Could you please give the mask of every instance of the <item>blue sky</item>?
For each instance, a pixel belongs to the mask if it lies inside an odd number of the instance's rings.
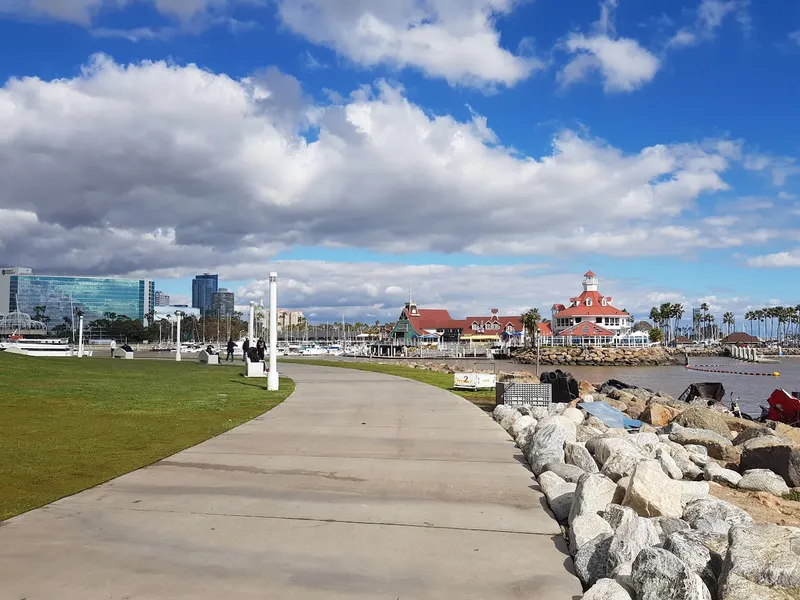
[[[189,297],[191,274],[214,270],[243,304],[264,294],[267,271],[279,271],[282,305],[305,310],[313,320],[392,318],[408,295],[409,280],[419,303],[448,307],[455,314],[548,307],[578,293],[582,273],[591,268],[601,276],[601,289],[639,317],[657,302],[709,303],[718,312],[800,301],[795,274],[800,263],[800,122],[796,117],[800,84],[800,4],[787,2],[762,6],[745,0],[619,1],[403,0],[382,3],[350,0],[0,0],[0,133],[0,255],[6,263],[52,272],[151,276],[172,296]]]

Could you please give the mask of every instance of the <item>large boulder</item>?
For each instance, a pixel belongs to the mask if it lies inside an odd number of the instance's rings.
[[[692,501],[686,505],[683,511],[683,519],[694,529],[711,533],[726,535],[732,526],[749,525],[754,522],[748,513],[736,506],[725,501],[710,497],[706,497]]]
[[[577,467],[588,473],[595,473],[599,472],[597,464],[590,453],[583,444],[575,442],[565,444],[565,461],[566,463]]]
[[[665,516],[679,518],[683,515],[680,488],[666,475],[659,462],[653,461],[643,461],[638,464],[633,471],[623,503],[624,506],[629,506],[638,514],[645,517],[656,517]]]
[[[570,523],[568,535],[568,539],[571,552],[574,556],[581,547],[598,536],[604,534],[612,534],[613,531],[607,520],[602,517],[598,514],[590,514],[577,517]]]
[[[511,433],[511,428],[515,421],[523,416],[519,411],[515,409],[514,411],[506,415],[499,423],[507,432]]]
[[[677,481],[673,483],[679,488],[682,505],[682,507],[696,500],[704,498],[708,496],[710,492],[710,487],[707,481],[702,481],[693,482],[685,481]]]
[[[674,408],[658,403],[651,403],[644,409],[639,418],[644,421],[658,427],[667,425],[679,415],[680,411]]]
[[[691,529],[690,525],[681,519],[669,517],[659,517],[651,519],[653,522],[658,532],[660,540],[663,542],[672,534],[680,531],[686,531]]]
[[[763,426],[759,426],[746,429],[737,435],[733,441],[734,445],[740,445],[752,439],[763,437],[776,437],[777,435],[775,431],[770,428]]]
[[[752,469],[744,472],[742,477],[737,486],[739,490],[756,491],[764,491],[779,497],[790,492],[790,490],[781,476],[768,469]]]
[[[520,450],[522,451],[523,455],[527,456],[535,431],[535,425],[533,424],[525,428],[520,433],[516,438],[516,443]]]
[[[731,487],[736,487],[743,476],[736,471],[730,469],[726,469],[714,462],[709,462],[704,469],[704,478],[705,480],[730,486]]]
[[[584,515],[597,514],[604,510],[613,500],[617,487],[616,483],[601,474],[586,474],[579,480],[575,492],[575,496],[569,516],[569,521],[572,522],[576,517]]]
[[[741,466],[742,470],[759,469],[769,469],[780,475],[789,487],[800,487],[800,446],[796,446],[777,436],[761,436],[747,441],[742,444]]]
[[[669,477],[675,480],[679,480],[683,479],[683,473],[671,455],[662,449],[658,449],[661,450],[656,454],[662,469]]]
[[[585,473],[584,470],[576,466],[560,462],[556,462],[552,463],[548,463],[544,468],[545,471],[553,472],[567,482],[573,483],[577,483]]]
[[[632,600],[631,594],[618,582],[615,579],[605,578],[599,580],[583,595],[582,600]]]
[[[660,539],[656,525],[652,520],[640,517],[632,513],[626,513],[614,531],[611,544],[608,551],[609,567],[612,571],[622,565],[633,562],[641,550],[660,544]]]
[[[524,429],[532,425],[535,425],[536,421],[533,417],[527,415],[523,415],[516,419],[512,425],[510,432],[513,438],[516,440]]]
[[[613,456],[621,454],[640,456],[645,456],[644,451],[628,439],[628,436],[623,437],[618,435],[610,434],[606,434],[602,436],[586,442],[586,447],[593,455],[598,464],[603,465]]]
[[[584,544],[576,553],[573,560],[576,573],[585,588],[590,588],[596,584],[600,579],[606,578],[611,571],[609,567],[609,551],[612,541],[612,536],[608,533],[599,535],[592,540]]]
[[[575,496],[576,484],[567,482],[554,473],[547,471],[540,474],[538,479],[539,485],[546,497],[551,510],[558,521],[562,523],[566,522],[569,516]]]
[[[646,548],[638,555],[633,564],[632,579],[637,595],[638,600],[711,600],[711,594],[699,575],[672,553],[662,548]]]
[[[601,470],[601,473],[615,482],[632,474],[638,464],[648,459],[643,454],[637,453],[619,452],[606,460]]]
[[[669,436],[670,441],[683,445],[694,444],[706,447],[708,451],[709,456],[722,460],[736,462],[739,458],[739,452],[733,445],[730,439],[724,437],[710,430],[688,428],[673,424]]]
[[[663,544],[663,548],[674,554],[694,572],[699,575],[711,592],[712,596],[716,598],[717,581],[721,573],[724,559],[729,541],[727,535],[717,534],[693,530],[678,531],[668,536]]]
[[[786,527],[774,525],[753,525],[732,527],[729,537],[729,548],[719,580],[720,600],[774,600],[794,600],[800,597],[800,528]]]
[[[500,422],[506,417],[514,413],[517,409],[511,406],[503,405],[502,404],[496,406],[493,411],[493,417],[495,421]]]
[[[568,407],[570,408],[565,409],[562,416],[574,422],[576,426],[582,424],[587,414],[583,411],[573,407]]]
[[[534,473],[538,477],[549,462],[564,462],[564,443],[576,441],[576,426],[572,421],[560,416],[552,416],[539,421],[534,432],[526,457]]]
[[[730,433],[725,419],[719,412],[705,408],[698,408],[694,407],[687,410],[678,415],[673,421],[684,427],[711,431],[718,434],[726,439],[730,440]]]

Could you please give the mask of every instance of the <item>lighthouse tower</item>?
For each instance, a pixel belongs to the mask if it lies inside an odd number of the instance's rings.
[[[584,276],[583,283],[583,292],[598,292],[598,279],[596,274],[589,270]]]

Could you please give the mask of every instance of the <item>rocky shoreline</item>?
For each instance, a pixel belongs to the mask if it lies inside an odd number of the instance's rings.
[[[720,486],[774,498],[800,489],[800,430],[776,423],[762,424],[734,417],[724,409],[680,403],[670,396],[641,389],[618,389],[581,382],[582,400],[540,408],[498,406],[492,416],[513,437],[528,462],[553,513],[563,527],[579,578],[586,589],[584,600],[795,600],[800,598],[800,527],[756,524],[746,510],[711,495],[712,487]],[[579,402],[601,401],[644,423],[636,433],[611,427],[579,407]]]

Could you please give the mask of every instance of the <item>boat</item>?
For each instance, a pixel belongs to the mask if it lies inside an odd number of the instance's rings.
[[[0,350],[5,352],[30,356],[49,357],[68,357],[74,355],[67,338],[26,338],[22,336],[12,335],[5,341],[0,343]]]
[[[782,389],[776,389],[771,395],[768,400],[768,406],[762,406],[762,422],[769,420],[784,423],[796,427],[800,427],[800,401],[798,392],[790,393]]]
[[[715,383],[704,382],[702,383],[694,383],[688,386],[684,392],[679,396],[678,401],[690,403],[696,400],[706,400],[709,405],[719,403],[721,403],[725,395],[725,391],[724,387],[721,383],[713,382]]]

